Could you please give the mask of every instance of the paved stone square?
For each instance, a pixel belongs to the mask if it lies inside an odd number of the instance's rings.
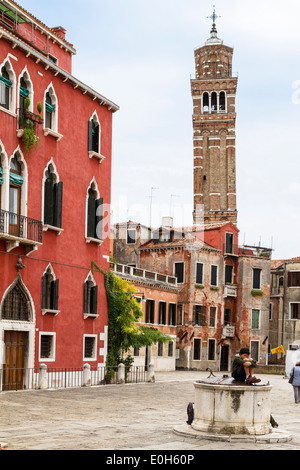
[[[294,404],[293,388],[285,377],[278,375],[258,375],[262,380],[269,381],[272,386],[271,395],[272,414],[279,424],[279,429],[286,430],[294,436],[290,442],[272,444],[234,443],[189,439],[173,434],[174,427],[185,423],[187,418],[186,410],[188,402],[194,400],[194,392],[193,381],[208,377],[208,372],[190,371],[156,372],[156,383],[116,385],[109,385],[85,388],[15,392],[1,392],[0,397],[1,414],[0,425],[0,441],[8,444],[8,451],[13,450],[152,450],[160,451],[169,450],[177,451],[218,450],[300,450],[300,404]],[[219,377],[223,373],[216,373]]]

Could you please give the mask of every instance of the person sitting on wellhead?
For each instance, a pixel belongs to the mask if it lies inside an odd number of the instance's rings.
[[[256,366],[256,361],[250,357],[250,352],[248,348],[242,348],[239,353],[235,357],[233,361],[232,368],[232,376],[235,380],[243,382],[247,384],[251,384],[260,382],[261,380],[252,375],[253,370]]]

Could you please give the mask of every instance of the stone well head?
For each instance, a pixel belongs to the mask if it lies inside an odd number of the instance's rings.
[[[270,399],[270,393],[272,386],[268,384],[264,384],[246,385],[231,378],[224,378],[213,377],[194,382],[195,393],[194,410],[194,419],[192,424],[192,428],[198,431],[215,434],[239,434],[264,435],[271,432],[270,421],[271,410]]]

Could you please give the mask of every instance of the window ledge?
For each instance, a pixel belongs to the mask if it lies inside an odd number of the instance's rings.
[[[42,314],[43,316],[48,313],[51,314],[53,314],[55,316],[59,314],[60,312],[60,310],[44,309],[42,309]]]
[[[57,235],[60,235],[64,230],[64,229],[54,226],[46,224],[44,224],[43,227],[43,231],[46,231],[51,230],[57,232]]]
[[[48,128],[44,128],[43,131],[44,129],[44,136],[48,136],[49,135],[55,137],[59,142],[62,138],[64,136],[60,134],[53,130]]]
[[[86,237],[86,243],[96,243],[99,247],[103,242],[103,240],[98,239],[91,237]]]
[[[90,318],[94,318],[95,319],[99,317],[99,315],[97,314],[88,313],[84,313],[83,315],[84,319],[86,319],[90,317]]]
[[[0,105],[0,110],[10,115],[11,116],[16,118],[17,116],[18,115],[9,110],[1,106]]]
[[[90,159],[94,157],[99,160],[99,163],[101,163],[106,157],[94,151],[90,151],[88,152],[89,156]]]
[[[22,138],[22,137],[24,133],[24,129],[17,129],[16,133],[17,131],[17,136],[18,138]]]

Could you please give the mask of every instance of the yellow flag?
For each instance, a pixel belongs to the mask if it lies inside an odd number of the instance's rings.
[[[271,349],[271,353],[274,354],[278,353],[282,353],[286,354],[285,353],[283,346],[282,345],[274,349]]]

